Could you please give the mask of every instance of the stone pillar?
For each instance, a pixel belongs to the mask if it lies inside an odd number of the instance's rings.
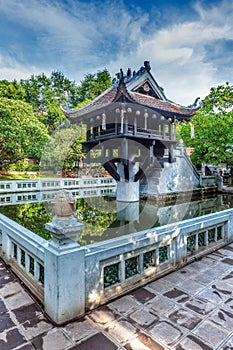
[[[84,314],[85,308],[85,251],[77,242],[80,231],[83,229],[83,225],[78,222],[74,216],[76,209],[75,200],[68,191],[59,191],[52,205],[53,214],[56,214],[51,223],[47,223],[44,227],[52,233],[53,238],[45,248],[44,269],[44,301],[45,311],[56,324],[60,325]]]
[[[229,216],[228,223],[229,224],[225,225],[224,231],[225,229],[224,236],[225,242],[227,237],[227,239],[228,242],[232,242],[233,236],[233,209],[228,210],[230,211]],[[225,235],[227,236],[226,238]]]
[[[5,259],[8,260],[11,258],[12,252],[11,253],[12,248],[12,244],[6,229],[5,226],[2,230],[0,225],[1,235],[1,242],[0,242],[2,245],[2,252],[4,252]]]
[[[187,245],[185,241],[185,235],[182,231],[177,235],[175,239],[173,239],[172,245],[173,245],[174,263],[174,264],[178,266],[182,266],[187,260]]]
[[[139,181],[135,182],[130,182],[132,181],[127,182],[125,181],[121,181],[117,183],[117,201],[128,202],[134,202],[139,201]]]
[[[45,270],[44,293],[44,301],[45,311],[54,322],[58,325],[71,320],[83,314],[85,310],[85,263],[84,265],[85,256],[84,249],[79,246],[76,242],[70,240],[59,244],[55,241],[53,239],[45,249],[44,272]]]
[[[125,177],[124,171],[124,167],[123,163],[119,163],[117,171],[120,176],[120,180],[117,184],[117,201],[128,202],[134,202],[139,201],[139,181],[135,182],[134,181],[135,174],[136,174],[139,168],[139,166],[138,162],[135,162],[129,161],[128,164],[129,180],[126,180]]]

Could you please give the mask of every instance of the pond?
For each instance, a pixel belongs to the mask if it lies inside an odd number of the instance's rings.
[[[121,203],[116,201],[115,197],[111,196],[94,197],[86,198],[77,198],[77,215],[78,221],[82,222],[85,226],[84,230],[81,232],[79,242],[82,246],[144,230],[184,220],[227,209],[233,207],[233,195],[229,194],[219,194],[216,196],[210,197],[199,200],[193,200],[185,201],[177,200],[172,203],[157,203],[152,201],[146,200],[134,203]],[[51,215],[47,208],[46,202],[35,202],[30,203],[7,205],[7,202],[0,206],[0,212],[35,233],[47,239],[51,238],[50,233],[45,229],[44,225],[52,220]]]

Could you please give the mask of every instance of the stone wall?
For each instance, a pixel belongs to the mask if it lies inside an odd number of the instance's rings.
[[[145,194],[153,194],[157,195],[191,191],[195,189],[200,188],[200,175],[185,152],[184,148],[182,145],[174,151],[175,162],[171,163],[167,161],[164,162],[163,166],[154,168],[154,170],[150,172],[150,175],[142,180],[140,186],[140,193]],[[166,153],[164,158],[166,159]]]

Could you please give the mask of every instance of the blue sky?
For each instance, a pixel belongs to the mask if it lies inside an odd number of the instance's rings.
[[[159,84],[163,87],[168,98],[178,103],[189,105],[199,96],[203,98],[208,94],[211,87],[228,81],[232,84],[233,58],[233,0],[186,0],[182,1],[162,0],[121,0],[117,1],[103,0],[80,1],[73,0],[0,0],[0,79],[16,80],[29,78],[32,74],[36,75],[43,72],[48,75],[55,70],[62,71],[69,79],[74,80],[78,83],[87,72],[95,72],[107,68],[112,76],[122,68],[125,72],[129,66],[133,70],[138,70],[145,60],[149,60],[152,68],[152,73]]]

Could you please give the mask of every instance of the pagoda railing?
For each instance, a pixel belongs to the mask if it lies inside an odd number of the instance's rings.
[[[128,125],[124,125],[124,127],[121,127],[121,125],[117,125],[117,127],[111,128],[107,128],[106,130],[102,130],[94,133],[94,132],[90,135],[88,137],[88,141],[98,139],[103,139],[107,136],[133,135],[136,136],[146,138],[153,138],[153,137],[160,140],[169,140],[174,141],[175,139],[173,133],[168,133],[153,129],[139,127],[135,128],[134,126]]]

